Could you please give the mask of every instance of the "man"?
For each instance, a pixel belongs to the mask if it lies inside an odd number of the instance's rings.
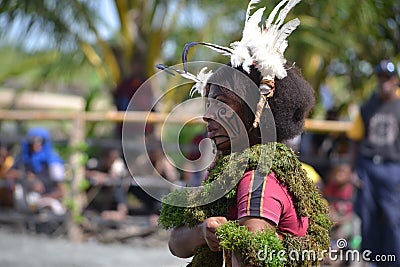
[[[39,127],[34,127],[29,130],[26,137],[21,144],[21,152],[16,159],[14,165],[6,175],[10,179],[20,180],[25,182],[26,200],[29,207],[39,210],[40,209],[49,207],[55,214],[61,215],[65,213],[65,208],[61,205],[61,201],[64,195],[63,183],[65,175],[65,170],[63,161],[53,148],[50,133],[47,129]],[[23,190],[20,184],[16,184],[16,196],[19,195],[17,192]],[[23,205],[24,200],[17,197],[17,201],[16,205]]]
[[[362,221],[362,250],[372,250],[371,261],[378,255],[396,255],[396,263],[382,263],[400,267],[400,212],[398,208],[400,204],[400,117],[399,79],[397,69],[394,63],[384,59],[376,66],[375,71],[378,82],[378,90],[361,106],[360,115],[347,136],[356,141],[357,147],[355,169],[360,179],[361,184],[357,196],[355,208]]]
[[[265,24],[262,19],[265,8],[261,8],[250,15],[256,1],[249,1],[242,41],[233,42],[228,47],[202,42],[190,42],[184,47],[182,56],[184,71],[161,65],[157,66],[169,72],[173,71],[196,82],[191,91],[205,97],[205,112],[202,119],[207,123],[207,137],[213,141],[216,151],[216,158],[209,168],[203,186],[199,191],[180,189],[172,192],[164,198],[160,216],[160,223],[165,229],[173,228],[169,241],[169,247],[172,254],[183,258],[194,257],[188,266],[310,266],[319,265],[318,259],[310,257],[293,257],[284,262],[275,255],[263,258],[260,253],[264,247],[271,251],[283,251],[286,256],[292,251],[312,250],[317,254],[328,248],[331,223],[327,213],[328,209],[313,183],[308,177],[293,151],[281,143],[302,133],[305,120],[314,103],[314,91],[295,66],[284,59],[283,53],[287,46],[286,37],[299,25],[299,20],[295,19],[287,23],[279,30],[287,13],[299,2],[282,0],[274,9]],[[203,68],[197,76],[187,72],[187,54],[190,48],[199,43],[231,57],[229,62],[212,73]],[[278,20],[273,25],[274,16],[281,7]],[[272,165],[267,163],[272,159]]]

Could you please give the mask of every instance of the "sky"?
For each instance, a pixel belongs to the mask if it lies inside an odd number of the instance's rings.
[[[114,32],[118,29],[120,25],[119,24],[116,9],[112,0],[98,0],[99,6],[98,4],[99,11],[105,22],[108,27],[100,27],[99,30],[102,37],[106,39],[110,38],[113,33]]]

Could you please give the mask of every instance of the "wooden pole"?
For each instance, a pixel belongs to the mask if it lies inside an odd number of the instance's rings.
[[[0,120],[15,120],[19,121],[30,120],[74,120],[78,114],[82,117],[84,121],[91,122],[100,122],[104,121],[111,122],[122,122],[120,121],[133,122],[164,123],[168,119],[168,123],[174,123],[181,124],[185,123],[190,124],[199,124],[204,123],[201,117],[194,118],[183,114],[178,117],[168,117],[170,114],[162,113],[153,113],[137,111],[121,112],[112,111],[100,112],[86,112],[82,113],[57,111],[26,111],[4,110],[0,110]],[[307,119],[305,125],[305,130],[312,132],[343,133],[347,131],[351,124],[351,122],[339,121],[319,120]]]
[[[352,123],[353,122],[345,121],[324,120],[307,119],[305,123],[305,130],[308,131],[312,132],[333,133],[346,133],[350,127]]]
[[[85,195],[81,188],[84,179],[85,171],[84,167],[82,147],[85,142],[85,119],[82,113],[78,113],[73,121],[73,131],[71,132],[69,145],[72,150],[69,161],[72,177],[69,194],[70,199],[71,203],[70,204],[69,214],[67,225],[68,234],[71,241],[76,242],[83,242],[83,235],[82,230],[79,225],[80,220],[82,215],[82,211],[86,201]]]
[[[163,113],[136,111],[125,112],[109,111],[102,112],[88,112],[80,113],[80,116],[83,116],[84,120],[90,122],[122,122],[120,121],[135,122],[160,123],[164,122],[168,119],[168,123],[185,123],[194,124],[202,123],[203,121],[201,117],[193,118],[193,116],[183,115],[171,117],[167,113]],[[50,111],[37,111],[17,110],[19,111],[11,110],[0,110],[0,120],[15,120],[19,121],[30,120],[72,120],[77,116],[78,112]]]

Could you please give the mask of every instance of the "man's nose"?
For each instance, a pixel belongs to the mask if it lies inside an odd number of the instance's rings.
[[[205,111],[203,115],[203,119],[205,122],[209,122],[210,120],[214,120],[216,119],[215,110],[212,106],[209,106],[209,107],[205,109]]]

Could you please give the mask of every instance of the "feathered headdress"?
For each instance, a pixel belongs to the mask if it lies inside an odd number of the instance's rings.
[[[246,19],[241,40],[231,43],[229,47],[226,47],[204,42],[190,42],[185,45],[182,55],[182,61],[184,66],[184,70],[172,69],[185,77],[195,81],[196,85],[192,88],[191,93],[197,92],[204,96],[204,88],[212,72],[205,74],[204,69],[196,76],[188,72],[186,67],[188,50],[195,45],[203,45],[224,55],[230,56],[230,61],[233,67],[242,67],[244,71],[250,73],[250,68],[252,65],[260,72],[262,77],[259,88],[260,90],[260,98],[258,102],[253,127],[257,128],[263,108],[268,107],[267,99],[273,96],[275,88],[274,78],[282,79],[287,76],[285,67],[286,60],[283,55],[288,45],[287,38],[297,27],[300,23],[299,19],[294,19],[284,24],[288,12],[302,0],[282,0],[272,11],[265,22],[261,21],[266,7],[256,10],[251,16],[250,14],[255,5],[261,0],[251,0],[248,6],[246,14]],[[170,68],[162,65],[161,70]]]

